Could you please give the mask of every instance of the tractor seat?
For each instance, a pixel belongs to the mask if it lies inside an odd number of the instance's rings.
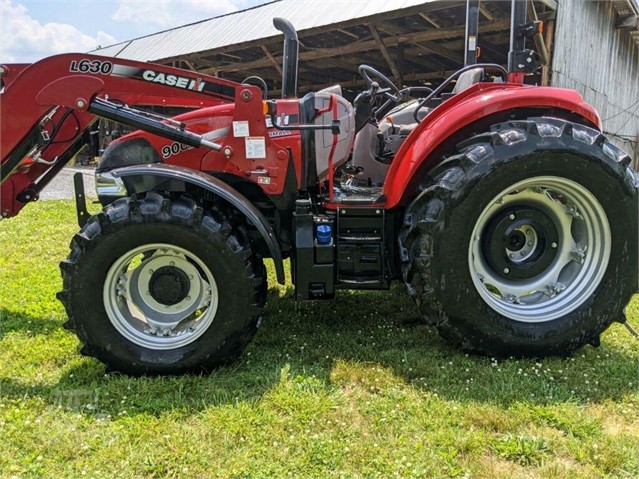
[[[476,68],[467,71],[461,74],[457,80],[452,92],[453,94],[457,94],[475,84],[479,83],[482,79],[484,75],[484,70],[481,68]]]
[[[340,134],[338,135],[336,147],[333,156],[333,166],[336,167],[345,163],[348,159],[350,155],[355,137],[355,115],[354,110],[350,102],[341,95],[341,89],[338,85],[316,92],[314,100],[316,109],[323,109],[329,106],[330,102],[331,96],[335,94],[337,101],[337,117],[340,122]],[[314,133],[315,137],[315,147],[316,165],[318,177],[322,179],[326,177],[328,173],[328,161],[333,143],[334,137],[330,130],[319,130]],[[333,119],[333,112],[328,112],[318,116],[313,122],[317,125],[330,125]]]
[[[369,124],[360,131],[355,140],[352,165],[363,169],[360,178],[367,179],[374,185],[383,183],[394,155],[406,139],[418,125],[414,118],[414,113],[418,105],[418,100],[412,100],[396,107],[376,126]],[[459,77],[451,93],[442,95],[444,98],[454,96],[482,80],[485,71],[481,68],[475,68],[462,73]],[[430,112],[427,108],[423,108],[419,110],[420,121]],[[384,155],[380,158],[380,144],[383,145]]]

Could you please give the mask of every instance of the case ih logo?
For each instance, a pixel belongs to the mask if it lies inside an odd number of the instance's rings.
[[[142,76],[144,80],[152,82],[159,83],[169,86],[174,86],[185,89],[202,92],[206,84],[200,79],[190,79],[190,78],[173,75],[168,75],[163,73],[159,73],[151,70],[147,70],[143,72]]]

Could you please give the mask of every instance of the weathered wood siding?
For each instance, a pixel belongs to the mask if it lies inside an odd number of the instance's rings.
[[[558,5],[551,83],[555,86],[572,88],[580,92],[586,100],[596,108],[603,121],[604,131],[631,139],[627,141],[609,134],[609,138],[633,156],[636,166],[639,159],[637,144],[639,137],[639,47],[627,31],[615,29],[615,12],[611,2],[590,0],[559,0]]]

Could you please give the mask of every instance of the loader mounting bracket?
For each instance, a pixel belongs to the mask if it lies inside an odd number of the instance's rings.
[[[81,229],[87,222],[90,216],[90,215],[86,207],[86,197],[84,187],[83,173],[79,172],[74,174],[73,180],[74,182],[75,199],[77,216],[78,224]]]

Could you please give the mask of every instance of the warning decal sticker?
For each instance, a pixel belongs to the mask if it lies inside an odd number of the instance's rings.
[[[245,137],[246,155],[246,159],[265,159],[266,157],[265,137]]]

